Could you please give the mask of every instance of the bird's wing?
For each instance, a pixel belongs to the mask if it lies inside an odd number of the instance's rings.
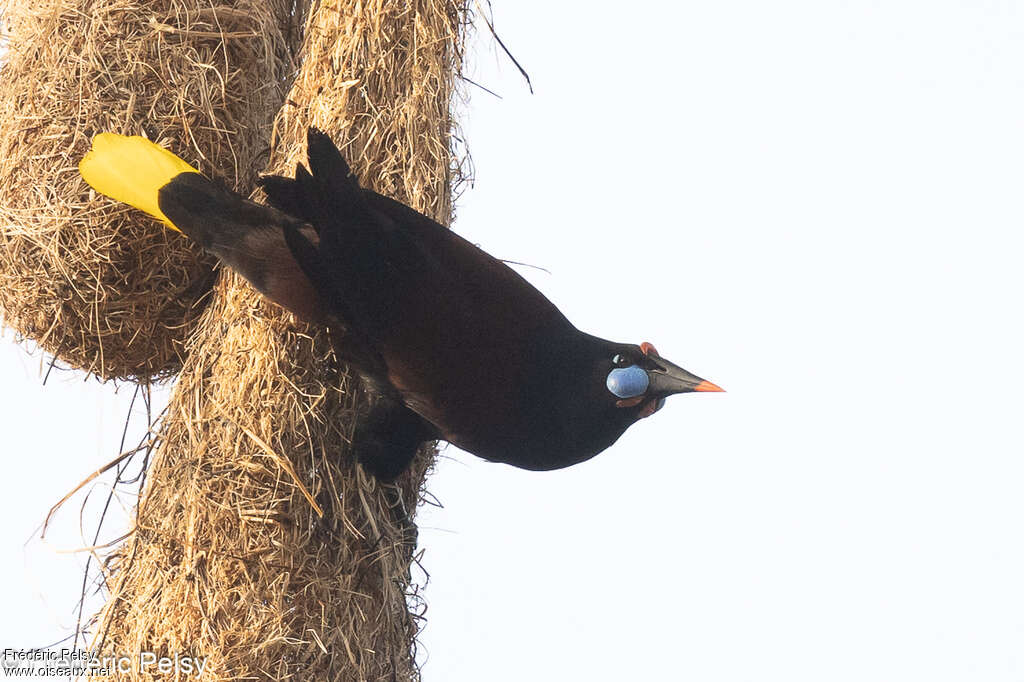
[[[324,291],[332,291],[340,308],[346,300],[350,309],[342,312],[354,322],[384,332],[390,330],[388,302],[418,300],[444,307],[449,324],[477,327],[480,317],[494,321],[494,327],[514,336],[539,327],[569,324],[559,310],[543,295],[511,268],[435,221],[403,203],[361,187],[343,157],[328,136],[311,127],[308,134],[309,171],[299,164],[295,178],[268,176],[260,180],[269,202],[284,212],[314,226],[322,241],[315,248],[321,255],[317,264],[306,250],[304,268],[330,270],[329,286],[322,271],[319,276]]]
[[[400,392],[406,404],[450,437],[468,429],[487,430],[487,422],[505,423],[524,390],[524,377],[534,376],[546,362],[545,345],[575,329],[554,305],[515,271],[435,221],[394,200],[358,187],[345,162],[326,137],[311,131],[309,149],[310,174],[299,169],[295,179],[277,178],[263,181],[270,202],[314,225],[319,235],[319,244],[292,231],[288,242],[297,261],[315,285],[326,306],[384,359],[388,383]]]

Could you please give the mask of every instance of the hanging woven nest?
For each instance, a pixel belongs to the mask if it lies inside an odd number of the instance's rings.
[[[304,5],[278,0],[242,0],[213,5],[197,0],[10,0],[0,5],[9,38],[9,51],[0,72],[0,311],[6,324],[70,367],[83,369],[103,378],[155,379],[177,372],[183,361],[183,343],[194,328],[212,283],[212,262],[188,242],[137,212],[108,200],[97,201],[78,174],[77,164],[97,131],[144,135],[187,156],[204,171],[237,188],[248,189],[267,162],[271,127],[295,71],[293,60]]]
[[[108,605],[97,623],[96,655],[142,651],[205,657],[204,680],[416,680],[415,638],[419,625],[417,588],[409,582],[411,556],[406,530],[387,503],[380,483],[366,476],[353,460],[349,448],[353,426],[365,405],[358,382],[338,369],[324,330],[302,325],[231,272],[215,285],[210,303],[187,347],[187,359],[161,426],[134,533],[107,561]],[[305,161],[305,133],[310,124],[330,133],[363,183],[447,223],[451,220],[452,192],[460,177],[458,156],[453,151],[452,98],[461,63],[465,8],[460,0],[325,0],[311,13],[300,73],[276,122],[270,172],[292,174],[296,161]],[[428,448],[398,482],[411,516],[434,451]],[[151,679],[135,672],[123,679]],[[191,162],[188,149],[173,148]]]

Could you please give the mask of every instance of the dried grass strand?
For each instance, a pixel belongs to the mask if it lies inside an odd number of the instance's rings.
[[[249,188],[267,158],[272,122],[295,72],[291,2],[279,0],[146,0],[0,0],[0,14],[9,25],[9,51],[0,70],[0,317],[8,325],[68,366],[108,379],[158,380],[174,374],[182,365],[184,341],[195,328],[213,280],[212,262],[184,238],[169,232],[139,212],[95,195],[78,176],[77,163],[98,131],[142,134],[174,149],[232,187]]]
[[[185,348],[185,363],[163,423],[133,536],[108,560],[110,597],[93,644],[98,654],[119,651],[185,652],[209,657],[205,680],[416,680],[415,637],[424,616],[420,588],[410,580],[411,555],[405,529],[389,506],[385,489],[353,463],[350,446],[354,426],[367,406],[357,379],[338,369],[325,331],[306,327],[264,299],[233,273],[224,272],[214,287],[209,304]],[[450,221],[452,189],[460,178],[461,161],[453,151],[452,95],[461,63],[465,7],[460,0],[332,0],[316,6],[309,19],[300,72],[274,124],[270,171],[290,173],[304,154],[305,132],[311,124],[331,133],[363,182],[444,222]],[[435,456],[429,447],[398,482],[406,508],[415,511],[419,490]],[[294,473],[282,474],[283,464],[270,452],[288,459]]]

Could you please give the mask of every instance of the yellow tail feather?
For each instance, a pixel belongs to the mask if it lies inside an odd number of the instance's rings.
[[[91,149],[79,163],[79,171],[84,180],[99,193],[139,209],[162,221],[172,229],[179,231],[161,211],[158,202],[158,190],[181,173],[190,172],[199,173],[195,168],[169,151],[140,136],[127,136],[111,133],[100,133],[93,138]]]

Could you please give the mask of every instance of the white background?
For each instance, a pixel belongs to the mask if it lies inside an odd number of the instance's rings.
[[[664,356],[725,387],[729,394],[679,396],[590,463],[541,475],[486,463],[448,447],[430,488],[446,507],[421,514],[430,607],[421,649],[427,681],[684,679],[705,681],[1024,680],[1024,458],[1021,430],[1024,332],[1021,325],[1024,126],[1024,16],[1015,2],[781,0],[774,2],[553,3],[497,2],[497,30],[534,79],[533,96],[485,34],[478,41],[468,75],[504,96],[499,100],[473,87],[464,127],[478,169],[476,186],[461,198],[456,229],[497,256],[543,266],[553,274],[522,269],[582,329],[619,341],[653,341]],[[0,401],[7,494],[0,497],[3,545],[0,580],[6,594],[0,646],[46,644],[64,635],[81,575],[75,561],[27,539],[54,500],[116,451],[131,387],[119,396],[73,375],[40,387],[37,364],[8,342],[0,352]],[[78,523],[70,511],[61,518],[65,532]]]

